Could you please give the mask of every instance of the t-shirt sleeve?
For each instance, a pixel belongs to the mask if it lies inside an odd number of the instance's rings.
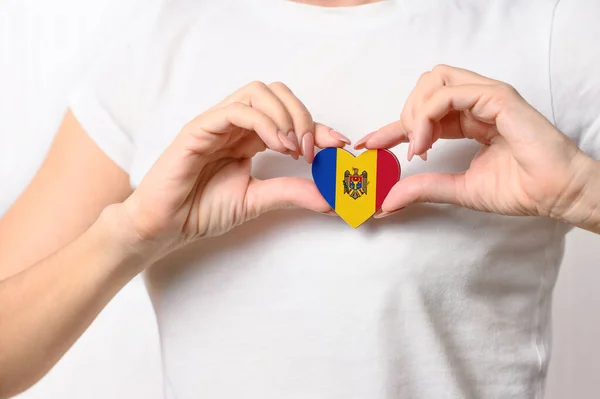
[[[553,21],[550,51],[550,75],[554,118],[557,127],[575,141],[584,152],[596,159],[600,159],[600,0],[559,0],[556,6]]]
[[[117,36],[117,41],[108,45],[98,57],[93,68],[76,87],[69,99],[69,108],[88,135],[109,158],[129,174],[135,146],[135,132],[147,100],[144,81],[148,79],[148,41],[161,9],[160,1],[147,1],[145,11],[136,17],[122,34]]]

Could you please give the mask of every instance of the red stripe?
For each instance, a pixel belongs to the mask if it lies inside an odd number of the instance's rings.
[[[386,197],[393,186],[398,182],[400,175],[400,166],[396,157],[390,152],[386,150],[377,150],[377,155],[376,200],[376,210],[379,210]]]

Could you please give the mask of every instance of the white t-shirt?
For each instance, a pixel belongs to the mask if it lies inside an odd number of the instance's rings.
[[[343,399],[542,398],[549,356],[551,295],[561,260],[566,224],[540,218],[504,217],[443,205],[414,205],[387,219],[370,221],[355,231],[342,220],[301,210],[272,212],[221,237],[199,241],[163,259],[147,272],[146,278],[160,330],[166,391],[169,398]],[[70,104],[76,116],[97,145],[130,175],[132,186],[137,184],[185,123],[251,80],[284,81],[308,107],[315,119],[356,140],[371,131],[398,118],[404,102],[420,75],[440,62],[461,67],[513,84],[525,98],[593,156],[600,157],[600,46],[599,1],[573,0],[490,1],[468,0],[387,1],[358,7],[324,8],[276,0],[228,1],[149,1],[149,11],[81,87]],[[428,171],[463,172],[479,146],[473,141],[461,140],[436,143],[427,161],[406,162],[406,145],[395,148],[405,176]],[[252,170],[259,179],[284,175],[311,177],[309,164],[269,152],[257,155]]]

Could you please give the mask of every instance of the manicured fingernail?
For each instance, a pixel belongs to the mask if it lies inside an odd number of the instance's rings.
[[[357,142],[354,147],[356,149],[361,149],[371,136],[378,132],[376,131],[374,131],[368,134]]]
[[[401,208],[395,211],[390,212],[380,211],[373,216],[376,219],[380,219],[385,218],[389,216],[393,215],[401,211],[404,207]]]
[[[290,131],[289,133],[288,131],[287,137],[293,144],[296,149],[295,151],[299,150],[298,149],[298,143],[296,134],[292,131]]]
[[[349,138],[338,132],[334,130],[330,130],[329,133],[333,138],[343,142],[347,144],[351,144],[351,142]]]
[[[414,155],[414,142],[411,138],[410,141],[408,149],[407,158],[409,162],[411,161]]]
[[[425,153],[421,154],[420,153],[420,157],[423,161],[427,161],[427,150]]]
[[[280,131],[277,134],[279,139],[285,147],[291,151],[297,151],[297,145],[287,137],[290,135],[286,136]]]
[[[303,154],[308,163],[312,163],[314,159],[314,139],[313,134],[309,132],[304,135],[302,140],[302,144]]]
[[[379,213],[374,215],[373,217],[376,219],[382,219],[387,217],[396,213],[397,212],[385,212],[383,211]]]

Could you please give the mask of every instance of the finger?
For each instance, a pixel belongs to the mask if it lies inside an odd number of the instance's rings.
[[[247,202],[249,211],[254,218],[264,213],[272,210],[290,208],[302,208],[322,213],[327,213],[331,211],[331,208],[318,190],[314,182],[307,179],[299,178],[284,177],[265,180],[252,179],[247,192]]]
[[[495,128],[496,120],[506,104],[516,101],[518,95],[509,94],[501,85],[489,85],[469,84],[471,85],[447,86],[439,88],[421,108],[415,118],[415,127],[413,133],[415,154],[419,154],[429,149],[434,139],[434,132],[436,125],[449,115],[441,135],[447,134],[456,137],[465,137],[462,132],[460,115],[455,112],[468,111],[474,118],[471,122],[479,125],[478,129],[468,129],[475,135],[473,138],[483,143],[488,143],[499,132]]]
[[[356,150],[364,148],[371,149],[389,149],[401,143],[410,142],[407,154],[407,158],[410,162],[414,155],[413,145],[409,137],[410,135],[405,128],[402,120],[394,122],[366,136],[355,145]],[[418,155],[425,161],[427,160],[427,152]],[[438,133],[440,129],[436,129],[435,132]],[[437,137],[439,139],[439,133]]]
[[[378,132],[377,130],[370,133],[358,140],[354,146],[355,149],[358,150],[365,148],[365,145],[368,140]]]
[[[432,96],[435,91],[442,87],[469,84],[497,84],[499,82],[465,69],[439,64],[430,71],[423,73],[419,78],[415,87],[409,96],[402,111],[402,117],[405,126],[409,132],[413,130],[413,124],[416,114],[424,103]]]
[[[415,114],[437,89],[450,85],[460,85],[469,83],[486,84],[495,84],[499,82],[467,70],[445,65],[438,65],[430,71],[423,73],[419,78],[414,88],[407,99],[403,108],[400,120],[387,125],[372,133],[357,142],[354,149],[371,148],[389,148],[404,142],[409,142],[413,132]],[[434,133],[427,149],[439,138],[459,138],[453,133],[455,129],[447,129],[448,134],[444,137],[444,130],[441,125],[434,124]],[[412,147],[409,151],[409,158],[412,158],[411,152],[421,154],[421,151],[417,152]]]
[[[357,149],[367,148],[368,149],[389,149],[401,143],[410,142],[407,155],[408,160],[411,161],[414,155],[413,144],[410,138],[410,134],[406,128],[403,119],[400,120],[387,125],[372,133],[360,140],[355,147]],[[427,161],[427,152],[419,155],[423,160]]]
[[[401,143],[408,142],[408,133],[405,128],[402,120],[400,120],[389,124],[366,136],[355,145],[355,149],[363,149],[361,148],[374,149],[391,148]]]
[[[392,189],[384,201],[381,208],[384,214],[394,212],[411,204],[422,202],[452,204],[464,206],[466,205],[462,195],[464,184],[464,174],[425,173],[407,177],[399,181]]]
[[[427,71],[420,76],[415,86],[411,91],[402,109],[401,114],[400,120],[403,121],[403,124],[407,133],[412,132],[413,127],[414,111],[422,101],[422,93],[427,85],[427,82],[431,81],[431,72]]]
[[[288,149],[282,142],[278,136],[279,128],[271,118],[259,110],[239,102],[234,102],[224,107],[216,108],[189,123],[184,130],[189,133],[194,139],[190,144],[190,149],[199,153],[211,153],[220,148],[224,139],[223,133],[229,133],[233,127],[238,127],[246,130],[253,131],[258,135],[268,148],[281,153],[285,153]]]
[[[227,98],[222,104],[230,104],[236,102],[240,102],[259,110],[273,119],[279,130],[279,139],[291,152],[298,152],[298,145],[294,131],[294,121],[287,107],[277,95],[268,86],[261,82],[255,81],[245,86]]]
[[[325,125],[319,123],[315,123],[315,132],[314,139],[316,147],[321,148],[333,147],[340,148],[344,147],[347,144],[351,144],[350,139],[333,129]]]
[[[267,148],[263,140],[256,134],[249,134],[242,137],[234,146],[229,146],[225,149],[226,153],[222,154],[222,158],[239,158],[237,159],[246,158],[250,159],[254,157],[258,153],[263,151]],[[288,154],[293,156],[288,149],[284,154]]]
[[[314,145],[309,149],[310,138],[305,136],[314,134],[314,124],[312,116],[306,107],[294,94],[286,85],[280,82],[269,83],[269,88],[279,99],[288,111],[292,121],[292,130],[286,132],[287,137],[294,143],[300,154],[304,155],[310,163],[314,157]],[[312,143],[314,144],[314,139]]]
[[[297,97],[288,86],[280,82],[275,82],[268,85],[272,91],[281,101],[287,109],[290,114],[293,121],[296,142],[299,146],[299,151],[310,164],[314,159],[314,149],[315,145],[320,148],[329,147],[341,147],[346,144],[350,144],[350,140],[338,132],[323,125],[315,124],[311,114],[303,103]]]
[[[435,91],[439,88],[445,86],[451,86],[472,84],[489,85],[494,85],[502,82],[489,78],[466,69],[451,66],[443,64],[438,64],[429,72],[427,72],[422,75],[422,80],[419,81],[420,91],[425,98],[428,98]]]
[[[483,76],[471,71],[442,64],[436,66],[430,71],[423,73],[420,77],[415,87],[407,100],[402,113],[402,117],[405,126],[410,133],[414,128],[415,119],[417,114],[425,102],[439,89],[446,86],[452,86],[470,84],[496,84],[500,82]]]
[[[546,143],[549,138],[547,133],[548,129],[555,130],[550,121],[526,101],[513,86],[493,80],[494,84],[470,84],[440,88],[424,106],[423,115],[419,117],[421,124],[427,119],[434,121],[440,121],[442,125],[444,138],[461,138],[465,137],[461,131],[467,130],[476,134],[471,137],[485,144],[498,135],[502,135],[510,145],[517,143]],[[459,119],[458,112],[472,117]],[[562,141],[558,134],[555,138]],[[454,128],[448,128],[451,123]]]

